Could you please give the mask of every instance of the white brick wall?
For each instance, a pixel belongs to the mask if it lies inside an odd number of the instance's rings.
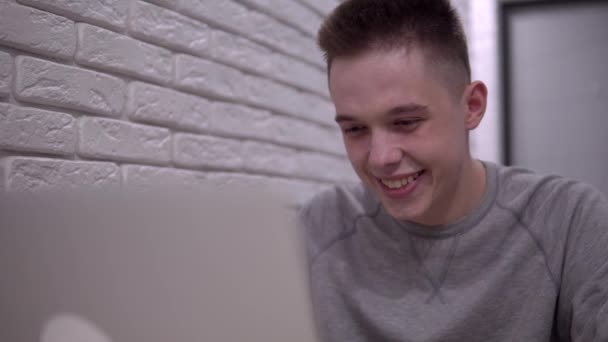
[[[86,24],[78,24],[78,49],[74,58],[80,64],[110,71],[163,83],[169,83],[172,74],[171,51],[157,47],[105,29]]]
[[[89,189],[116,188],[120,185],[120,174],[119,169],[115,164],[107,162],[72,161],[57,159],[26,157],[6,157],[0,163],[3,170],[3,187],[8,190],[21,192],[26,191],[56,190],[60,191],[85,188]]]
[[[283,1],[279,2],[271,0],[237,0],[241,3],[247,6],[264,12],[278,20],[293,25],[302,32],[313,37],[315,37],[317,33],[317,28],[322,24],[322,18],[311,9],[295,1]]]
[[[355,179],[344,154],[339,132],[333,122],[333,107],[328,97],[324,67],[314,36],[323,17],[338,2],[307,0],[287,0],[279,2],[264,0],[55,0],[2,0],[0,4],[0,189],[12,191],[120,187],[181,186],[203,189],[208,185],[239,184],[244,185],[259,184],[287,195],[288,205],[299,205],[317,191],[333,183]]]
[[[300,3],[308,7],[314,11],[321,15],[326,15],[335,7],[339,4],[339,0],[296,0]]]
[[[135,18],[129,24],[131,33],[142,40],[156,42],[163,46],[224,63],[249,72],[263,76],[328,97],[325,76],[324,72],[297,59],[283,55],[255,42],[237,35],[211,27],[204,23],[167,9],[141,1],[135,1],[132,6],[132,12]]]
[[[129,118],[135,121],[188,130],[203,131],[209,127],[210,117],[212,110],[210,101],[203,98],[181,93],[174,90],[156,86],[140,82],[132,82],[129,86],[127,105],[126,112]]]
[[[3,1],[0,4],[0,43],[9,46],[54,57],[65,59],[71,58],[74,53],[76,47],[75,34],[75,26],[74,22],[66,18],[32,8]]]
[[[120,0],[89,0],[85,1],[65,0],[55,0],[51,1],[45,0],[20,0],[19,2],[23,4],[30,5],[34,7],[64,16],[80,22],[86,22],[101,26],[119,30],[125,27],[128,5],[128,1]]]
[[[77,141],[76,121],[73,116],[68,114],[43,110],[35,108],[21,107],[4,103],[0,103],[0,147],[17,151],[30,152],[41,152],[51,154],[69,155],[75,153]]]
[[[212,0],[176,0],[172,1],[162,0],[150,0],[150,1],[167,7],[227,31],[238,34],[276,50],[315,65],[321,68],[323,67],[322,56],[320,52],[316,47],[314,40],[298,30],[292,25],[287,25],[264,13],[249,8],[233,0],[222,1]]]
[[[112,119],[89,117],[81,117],[79,121],[79,144],[78,151],[83,156],[98,159],[105,159],[156,164],[168,164],[171,158],[170,147],[171,134],[168,129],[131,123]]]
[[[84,69],[51,62],[41,59],[24,56],[17,56],[15,64],[16,73],[14,87],[15,91],[14,96],[21,101],[85,111],[94,114],[110,116],[119,116],[122,110],[124,102],[125,82],[118,78]]]
[[[180,54],[175,57],[175,83],[178,88],[203,95],[241,102],[301,118],[305,120],[310,120],[329,125],[333,123],[333,116],[325,114],[333,111],[330,101],[313,94],[302,92],[261,77],[246,74],[237,69],[199,58]]]
[[[243,156],[241,152],[241,142],[237,140],[206,136],[179,133],[174,136],[173,155],[177,165],[194,168],[204,168],[206,167],[224,169],[231,169],[239,171],[243,168]]]
[[[5,97],[9,94],[12,75],[11,76],[12,68],[12,60],[11,56],[7,53],[0,51],[0,98]]]

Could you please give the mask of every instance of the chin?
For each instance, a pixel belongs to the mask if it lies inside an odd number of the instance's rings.
[[[403,204],[398,206],[398,203],[388,203],[383,199],[382,204],[385,209],[390,216],[399,221],[406,221],[415,222],[419,221],[422,215],[421,209],[416,206],[408,206],[407,204]]]
[[[388,190],[376,179],[367,174],[363,175],[367,177],[360,177],[365,185],[374,193],[376,197],[382,204],[385,210],[390,216],[399,221],[420,222],[425,222],[424,218],[428,216],[429,210],[432,202],[430,196],[431,186],[432,182],[430,176],[432,174],[425,169],[424,173],[419,177],[419,181],[415,183],[415,188],[408,190],[404,188],[401,192],[399,188],[395,191]]]

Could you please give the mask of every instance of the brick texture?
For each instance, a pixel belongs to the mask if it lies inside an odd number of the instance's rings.
[[[134,36],[154,41],[162,45],[174,48],[181,49],[196,53],[208,50],[210,47],[210,42],[211,30],[208,25],[199,21],[173,11],[142,1],[134,1],[131,10],[133,14],[132,20],[129,23],[129,28]]]
[[[87,22],[116,29],[124,28],[126,22],[128,5],[128,1],[120,0],[89,0],[85,1],[71,0],[55,0],[51,1],[45,0],[17,0],[21,3],[29,5],[50,12],[55,13],[80,22]]]
[[[0,50],[0,97],[6,97],[9,93],[11,85],[12,79],[12,74],[13,64],[11,56],[7,53],[1,52]]]
[[[311,9],[295,1],[286,1],[278,2],[271,0],[237,0],[241,3],[249,7],[259,10],[276,18],[287,25],[293,26],[312,37],[316,36],[318,28],[319,28],[322,22],[321,17]]]
[[[118,166],[112,163],[102,162],[69,161],[57,159],[22,157],[11,157],[0,160],[3,175],[3,188],[8,191],[22,192],[45,191],[64,191],[69,190],[118,188],[121,183],[120,172]]]
[[[255,142],[245,142],[242,146],[243,150],[242,154],[245,162],[245,166],[248,170],[272,174],[287,175],[287,176],[297,174],[299,166],[296,159],[297,151],[290,148],[287,148],[265,143]]]
[[[15,95],[19,99],[23,101],[84,111],[107,116],[120,116],[124,102],[125,83],[120,79],[100,73],[29,57],[19,56],[16,60]]]
[[[274,115],[267,111],[233,103],[213,101],[200,97],[140,82],[133,82],[129,87],[129,94],[127,104],[128,117],[135,121],[171,127],[175,127],[179,129],[243,138],[250,138],[270,141],[284,145],[312,149],[335,154],[344,154],[344,149],[335,129],[321,126],[303,121],[297,121],[287,117]]]
[[[32,8],[4,1],[0,3],[0,44],[2,44],[24,50],[47,55],[54,57],[66,59],[72,57],[76,46],[75,36],[76,34],[74,22],[66,18]]]
[[[79,128],[80,134],[78,151],[82,156],[98,159],[107,159],[125,161],[131,161],[158,164],[167,164],[170,160],[170,133],[169,129],[130,123],[111,119],[86,117],[79,119]]]
[[[334,109],[327,90],[325,66],[314,36],[325,15],[337,3],[312,0],[128,0],[9,0],[0,2],[0,190],[18,191],[67,190],[86,188],[107,188],[144,189],[157,186],[204,191],[231,183],[251,189],[262,187],[285,196],[286,204],[295,208],[325,187],[354,179],[347,161],[339,130],[333,121]]]
[[[85,65],[117,72],[158,82],[168,82],[171,78],[172,69],[171,52],[165,49],[130,38],[99,27],[86,24],[78,24],[78,49],[75,58],[77,62]]]
[[[236,69],[206,60],[185,55],[177,55],[176,60],[176,74],[175,82],[177,86],[186,90],[212,96],[244,102],[308,120],[315,121],[329,125],[333,124],[332,107],[329,101],[315,95],[303,93],[269,80],[246,74]]]
[[[240,170],[243,165],[243,155],[241,151],[241,145],[239,141],[235,140],[222,138],[179,133],[174,136],[174,147],[173,152],[174,160],[177,165],[194,168],[214,168]]]
[[[141,1],[133,2],[132,11],[135,17],[130,22],[130,29],[133,35],[143,40],[171,48],[184,51],[240,68],[256,74],[269,76],[276,80],[326,96],[325,76],[322,71],[296,59],[276,53],[264,46],[242,37],[211,27],[204,23],[167,9]]]
[[[307,6],[321,15],[326,15],[334,9],[339,4],[339,0],[297,0]]]
[[[54,154],[73,154],[76,150],[77,141],[76,120],[70,115],[62,113],[48,111],[35,108],[21,107],[13,105],[0,103],[0,148],[10,149],[18,151],[35,152]]]
[[[344,148],[339,138],[339,134],[336,129],[322,126],[309,122],[298,120],[283,116],[274,115],[267,111],[229,103],[222,103],[218,102],[213,105],[211,112],[210,129],[219,133],[233,135],[244,138],[252,138],[305,148],[337,154],[344,154]]]
[[[265,173],[276,174],[285,176],[296,175],[305,178],[329,182],[345,182],[352,181],[355,177],[346,159],[330,156],[325,156],[310,152],[300,151],[290,148],[281,147],[270,144],[255,142],[246,142],[243,144],[244,168],[254,171]]]
[[[167,4],[180,12],[216,26],[238,34],[276,49],[289,55],[296,56],[313,64],[323,67],[322,56],[315,44],[314,40],[292,27],[278,21],[272,17],[260,12],[252,10],[241,4],[232,0],[221,1],[211,0],[175,0],[174,4]]]
[[[212,111],[210,102],[203,98],[183,93],[173,90],[140,82],[133,82],[129,86],[127,105],[127,111],[128,115],[132,120],[166,126],[175,127],[188,130],[204,130],[209,128],[209,117]]]

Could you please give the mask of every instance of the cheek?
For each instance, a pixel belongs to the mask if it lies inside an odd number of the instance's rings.
[[[344,145],[346,149],[347,156],[352,164],[356,167],[361,167],[365,165],[367,153],[364,146],[361,142],[344,139]]]
[[[430,134],[433,138],[426,141],[429,150],[437,157],[443,159],[448,159],[455,158],[455,156],[460,156],[466,148],[466,138],[467,132],[459,127],[456,120],[447,121],[447,119],[446,121],[435,126]]]
[[[444,131],[438,132],[431,136],[434,137],[421,140],[415,153],[416,162],[417,161],[430,170],[435,183],[436,182],[455,172],[456,165],[459,164],[463,154],[460,141],[454,140],[455,137],[448,135],[449,133]]]

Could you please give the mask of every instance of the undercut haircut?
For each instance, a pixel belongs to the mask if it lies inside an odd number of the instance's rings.
[[[340,57],[353,57],[365,52],[374,50],[387,51],[402,49],[409,52],[413,48],[421,49],[426,61],[438,67],[458,89],[471,82],[471,73],[466,38],[462,25],[457,13],[448,0],[345,0],[327,17],[318,32],[318,44],[324,53],[329,74],[333,60]]]

